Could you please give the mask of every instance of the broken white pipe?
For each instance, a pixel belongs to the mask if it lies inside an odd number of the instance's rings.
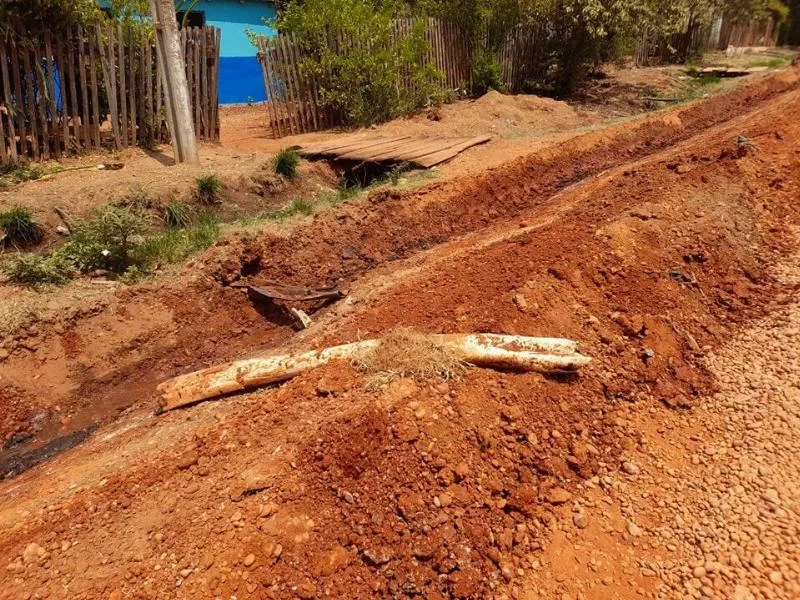
[[[158,390],[161,394],[161,410],[166,411],[225,395],[288,380],[302,373],[322,366],[336,359],[352,360],[378,347],[381,340],[368,340],[315,351],[309,351],[293,354],[251,358],[212,367],[177,377],[159,385]],[[591,362],[591,358],[577,353],[577,342],[556,338],[537,338],[488,334],[450,334],[430,336],[467,363],[482,367],[553,373],[573,372]]]

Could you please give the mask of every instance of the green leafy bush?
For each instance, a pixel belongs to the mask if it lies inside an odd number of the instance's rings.
[[[273,160],[273,166],[275,173],[290,178],[295,178],[300,158],[297,152],[288,148],[282,150],[276,154]]]
[[[62,284],[73,278],[76,271],[90,272],[99,268],[121,276],[126,281],[135,281],[148,273],[154,265],[180,261],[193,253],[209,247],[216,241],[220,233],[220,227],[215,217],[208,215],[201,216],[196,225],[183,229],[171,229],[161,234],[145,237],[146,225],[141,216],[126,209],[111,205],[99,210],[87,221],[77,223],[71,236],[64,246],[47,255],[24,254],[9,263],[4,270],[12,282],[34,285],[43,284]]]
[[[307,0],[291,3],[280,15],[278,25],[282,32],[293,33],[303,47],[302,72],[319,84],[321,105],[340,116],[347,125],[367,125],[388,120],[398,115],[424,106],[440,92],[442,74],[432,66],[423,64],[423,58],[428,47],[424,34],[424,21],[418,21],[405,38],[395,41],[392,20],[398,5],[393,1],[351,0]],[[405,91],[397,82],[410,77],[417,86],[413,93]],[[338,31],[346,43],[334,45],[331,31]]]
[[[36,223],[28,209],[20,207],[16,207],[8,211],[0,213],[0,228],[4,231],[7,243],[14,245],[25,246],[32,245],[40,242],[43,236],[40,226]]]
[[[7,183],[18,184],[27,181],[35,180],[39,179],[48,173],[46,169],[39,165],[31,164],[24,161],[10,161],[0,165],[0,179]]]
[[[502,68],[499,62],[492,52],[481,48],[477,48],[473,54],[472,75],[473,73],[473,93],[480,95],[492,90],[500,91],[504,91],[505,87],[502,80]]]
[[[63,253],[71,259],[81,271],[87,272],[97,269],[104,269],[114,273],[124,273],[134,262],[134,248],[140,243],[147,228],[144,219],[139,215],[129,210],[114,206],[107,206],[96,211],[90,220],[78,223],[68,241],[62,249]]]
[[[21,254],[13,260],[5,267],[5,272],[11,282],[29,285],[51,284],[60,285],[72,279],[75,271],[75,266],[63,253],[55,252],[49,255],[29,254]]]
[[[198,177],[196,180],[196,190],[198,199],[205,204],[218,204],[220,201],[220,194],[222,187],[221,183],[215,174],[208,174]]]

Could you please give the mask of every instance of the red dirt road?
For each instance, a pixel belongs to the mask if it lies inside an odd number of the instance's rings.
[[[88,404],[118,401],[141,406],[95,432],[85,443],[0,485],[0,566],[6,569],[0,597],[107,598],[401,598],[630,598],[657,595],[662,579],[635,561],[669,551],[662,541],[641,542],[643,525],[626,525],[630,503],[623,488],[609,485],[632,456],[647,452],[652,437],[667,445],[702,427],[692,418],[719,384],[704,358],[733,334],[797,294],[796,283],[776,277],[770,268],[798,251],[791,228],[800,224],[800,93],[798,72],[789,71],[724,96],[586,136],[474,177],[430,186],[419,193],[385,194],[324,214],[286,238],[253,234],[214,248],[195,265],[190,287],[138,288],[119,297],[111,308],[133,329],[146,318],[163,321],[121,341],[112,311],[78,318],[60,331],[45,330],[36,338],[37,352],[60,345],[65,355],[55,365],[85,364],[89,372],[76,394]],[[475,369],[458,383],[400,381],[372,392],[348,365],[336,364],[278,387],[155,417],[153,385],[174,373],[275,345],[316,346],[389,330],[402,324],[433,332],[477,331],[573,337],[596,362],[578,377],[564,379]],[[287,323],[270,323],[225,283],[252,276],[297,284],[342,283],[351,289],[351,299],[318,313],[315,327],[294,337]],[[92,334],[109,332],[102,379],[87,354]],[[12,368],[45,370],[35,354],[20,350],[10,358]],[[734,597],[736,573],[706,586],[719,598]],[[772,597],[792,597],[788,565],[785,583],[764,582]],[[755,144],[755,151],[736,144],[740,134]],[[669,541],[678,557],[689,549]]]

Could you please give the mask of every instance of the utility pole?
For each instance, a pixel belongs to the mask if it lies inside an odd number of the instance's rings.
[[[178,28],[173,0],[150,0],[150,5],[156,39],[157,53],[165,94],[168,124],[177,163],[187,162],[198,163],[199,158],[194,130],[190,96],[185,71],[185,62],[179,39]]]

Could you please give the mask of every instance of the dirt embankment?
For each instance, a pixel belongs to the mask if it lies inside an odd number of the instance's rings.
[[[631,402],[657,411],[689,406],[714,383],[699,361],[728,331],[798,291],[770,279],[764,267],[793,247],[784,229],[799,222],[800,141],[800,94],[793,74],[604,135],[589,136],[545,157],[536,156],[481,176],[414,195],[379,198],[323,216],[288,239],[252,236],[215,249],[207,258],[207,268],[223,282],[253,274],[294,283],[353,282],[354,307],[319,314],[324,330],[311,332],[307,344],[348,338],[406,323],[431,331],[471,330],[572,336],[597,360],[579,377],[564,379],[475,369],[460,383],[399,381],[375,393],[346,365],[333,365],[282,386],[160,417],[129,416],[76,449],[10,483],[0,509],[0,556],[8,565],[7,598],[35,592],[68,598],[183,597],[315,598],[326,597],[524,598],[533,589],[552,530],[566,518],[581,528],[581,512],[569,513],[587,487],[604,489],[625,453],[641,447],[642,435],[625,415]],[[230,290],[204,279],[189,298],[202,299],[203,324],[186,321],[178,339],[212,332],[248,305]],[[655,589],[654,579],[634,574],[602,590],[626,599]],[[193,353],[191,360],[202,362],[253,348],[255,335]],[[150,358],[154,376],[174,371],[184,358]],[[198,307],[172,289],[172,306]],[[142,292],[130,304],[153,302],[159,292]],[[364,273],[370,267],[417,253],[413,258]],[[261,326],[262,335],[286,336],[284,329]],[[582,186],[564,188],[595,173]],[[132,382],[118,379],[119,392]],[[736,143],[744,135],[754,147]]]
[[[299,285],[348,284],[369,269],[386,262],[401,259],[455,237],[518,217],[572,184],[621,163],[652,154],[715,124],[733,118],[743,106],[755,108],[797,84],[797,74],[789,72],[761,80],[730,94],[581,137],[555,148],[477,176],[429,186],[420,192],[380,192],[363,202],[322,214],[287,237],[247,234],[223,241],[199,263],[189,264],[186,277],[167,286],[146,285],[124,288],[98,306],[90,306],[65,323],[39,324],[3,345],[9,356],[0,366],[6,385],[4,396],[18,407],[9,423],[4,423],[4,438],[14,442],[39,432],[39,443],[85,428],[151,396],[157,382],[171,375],[281,343],[293,336],[292,322],[279,311],[251,306],[239,291],[226,288],[206,277],[206,272],[223,284],[252,275]],[[11,448],[7,469],[16,469],[15,461],[27,448]],[[36,370],[35,381],[25,374]]]

